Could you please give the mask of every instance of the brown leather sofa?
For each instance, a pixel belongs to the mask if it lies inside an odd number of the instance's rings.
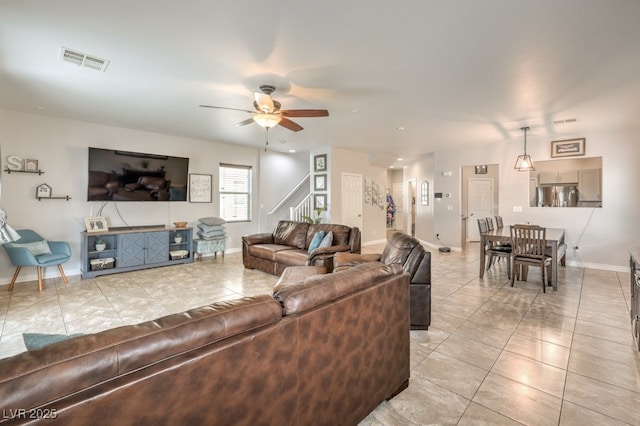
[[[281,275],[285,268],[292,266],[303,266],[308,265],[325,267],[329,273],[333,270],[333,255],[338,252],[360,253],[361,247],[361,234],[358,228],[335,224],[311,224],[306,222],[286,221],[280,221],[272,233],[255,234],[242,237],[243,261],[245,268],[256,269],[275,275]],[[309,252],[308,248],[317,231],[333,232],[333,242],[331,246],[317,248]]]
[[[356,425],[381,403],[406,388],[409,377],[409,277],[400,266],[371,262],[331,274],[318,275],[320,267],[293,268],[295,273],[284,273],[272,293],[212,304],[147,322],[74,338],[0,360],[0,423],[12,424],[37,423],[69,425],[109,424],[296,425]]]
[[[345,270],[363,262],[378,261],[387,265],[394,264],[402,265],[404,271],[410,275],[410,319],[411,329],[418,329],[427,330],[430,324],[431,316],[431,253],[425,250],[417,239],[401,232],[396,232],[389,239],[382,254],[362,254],[336,253],[334,260],[334,271]]]

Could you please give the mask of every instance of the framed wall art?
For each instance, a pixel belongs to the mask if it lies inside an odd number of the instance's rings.
[[[475,168],[475,174],[487,174],[487,165],[476,165]]]
[[[89,233],[105,232],[109,230],[108,229],[106,218],[102,217],[85,217],[84,220],[86,227],[86,232]]]
[[[576,139],[573,139],[554,141],[551,142],[551,157],[554,158],[560,157],[579,156],[585,155],[585,138],[580,138]]]
[[[326,194],[314,194],[314,210],[326,210],[327,206],[327,198]]]
[[[206,174],[189,174],[189,202],[196,203],[212,203],[212,175]]]
[[[315,155],[314,158],[314,171],[317,172],[323,172],[327,171],[327,157],[326,153],[321,155]]]
[[[52,196],[52,190],[51,186],[50,186],[45,183],[43,183],[36,188],[36,198],[51,198]]]
[[[37,172],[38,170],[38,160],[32,159],[26,159],[24,163],[24,167],[25,171],[32,172]]]
[[[316,175],[314,178],[314,191],[326,191],[327,189],[327,185],[326,181],[327,175],[325,174],[319,174],[321,175]]]

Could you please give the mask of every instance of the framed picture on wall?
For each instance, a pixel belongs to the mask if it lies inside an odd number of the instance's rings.
[[[320,175],[316,175],[314,178],[314,191],[326,191],[327,188],[326,184],[326,180],[327,176],[326,174],[322,174]]]
[[[553,141],[551,143],[551,158],[574,156],[580,156],[585,155],[585,138],[576,139]]]
[[[321,155],[315,155],[314,158],[314,171],[317,172],[323,172],[327,171],[327,157],[326,153]]]
[[[327,195],[325,194],[314,194],[314,210],[326,210],[327,206]]]
[[[32,159],[26,159],[24,165],[25,163],[25,171],[32,172],[37,172],[38,170],[38,160]]]
[[[189,174],[189,202],[196,203],[212,203],[212,175],[206,174]]]

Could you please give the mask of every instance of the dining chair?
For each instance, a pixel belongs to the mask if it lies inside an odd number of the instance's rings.
[[[496,226],[499,230],[500,229],[504,227],[503,220],[501,216],[496,215],[495,217],[496,221]]]
[[[485,246],[486,266],[487,272],[494,263],[494,259],[499,260],[504,257],[507,261],[507,266],[508,278],[511,278],[511,258],[512,250],[510,246],[503,246],[494,242],[488,241]],[[479,232],[482,234],[490,231],[487,225],[489,220],[485,219],[478,219]]]
[[[543,292],[546,292],[545,273],[546,272],[547,281],[551,284],[551,257],[546,254],[546,228],[535,225],[511,225],[510,231],[512,242],[512,251],[513,255],[511,260],[514,273],[511,277],[511,286],[514,286],[515,277],[517,274],[519,280],[521,274],[515,272],[523,269],[523,280],[525,280],[524,276],[529,267],[540,267],[542,275],[542,284]]]
[[[484,220],[486,220],[488,230],[491,231],[492,231],[496,228],[494,228],[493,219],[490,217],[488,217]]]
[[[16,270],[7,291],[12,291],[19,273],[24,266],[32,266],[37,268],[39,291],[42,291],[43,269],[48,266],[57,266],[64,283],[69,283],[61,265],[71,259],[71,252],[69,243],[60,241],[48,241],[34,231],[29,229],[17,230],[21,238],[13,242],[2,245]]]

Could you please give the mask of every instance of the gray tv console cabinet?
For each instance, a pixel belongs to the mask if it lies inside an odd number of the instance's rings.
[[[130,271],[155,267],[173,265],[193,262],[193,229],[189,227],[181,228],[176,228],[160,226],[142,226],[138,227],[131,227],[113,228],[106,232],[93,233],[81,232],[81,270],[83,278],[91,278],[96,276]],[[96,250],[96,242],[99,238],[107,245],[103,250]]]

